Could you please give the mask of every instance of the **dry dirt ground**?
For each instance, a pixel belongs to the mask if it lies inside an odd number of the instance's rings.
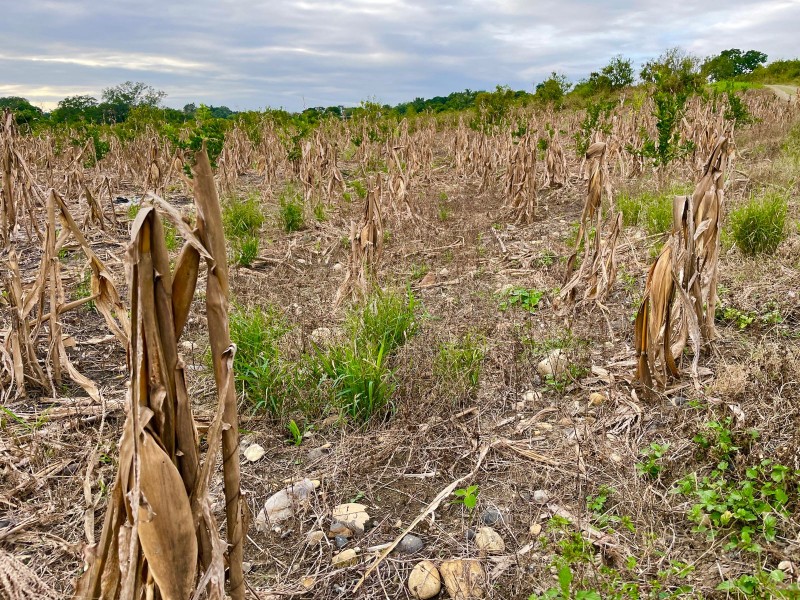
[[[478,558],[488,577],[487,598],[524,598],[558,585],[555,572],[559,559],[571,561],[576,580],[605,597],[627,585],[640,587],[626,597],[725,597],[715,589],[721,581],[788,562],[800,564],[797,485],[786,516],[779,518],[777,537],[758,553],[724,547],[732,532],[725,530],[712,541],[687,518],[694,500],[669,491],[687,473],[709,474],[717,462],[692,439],[711,422],[727,423],[740,447],[737,470],[768,457],[799,469],[800,383],[800,238],[796,224],[800,191],[796,177],[790,190],[791,233],[774,255],[750,260],[726,244],[721,261],[721,304],[753,319],[745,325],[735,317],[718,321],[719,339],[702,358],[699,388],[686,378],[656,397],[645,398],[634,384],[633,318],[643,289],[647,265],[664,238],[627,226],[620,237],[618,282],[605,308],[559,317],[552,308],[585,196],[586,183],[574,176],[568,188],[540,193],[537,222],[527,227],[511,226],[503,216],[500,190],[478,193],[477,182],[458,179],[445,167],[418,194],[424,224],[388,215],[388,238],[378,277],[381,286],[412,290],[418,300],[419,331],[392,358],[397,386],[394,414],[359,427],[326,415],[312,419],[301,446],[290,444],[285,419],[279,422],[241,402],[242,449],[258,442],[267,452],[257,462],[243,462],[243,488],[252,519],[245,555],[252,598],[408,598],[407,575],[420,559]],[[66,597],[80,568],[87,503],[98,535],[108,486],[113,481],[126,378],[124,353],[92,310],[70,312],[63,328],[77,341],[70,354],[81,371],[102,385],[106,407],[65,400],[79,393],[67,388],[59,402],[36,397],[12,404],[2,419],[3,482],[0,497],[0,543]],[[342,239],[362,208],[358,202],[328,208],[326,220],[289,235],[278,228],[276,200],[264,193],[263,206],[269,217],[262,231],[259,267],[231,271],[235,303],[279,307],[293,327],[289,342],[294,353],[309,349],[314,330],[340,328],[344,312],[330,307],[348,258]],[[774,179],[785,133],[765,123],[738,132],[738,154],[729,173],[726,212]],[[477,392],[459,398],[435,376],[434,363],[440,345],[469,333],[484,339],[485,351]],[[477,486],[477,506],[471,511],[450,496],[412,531],[425,545],[415,555],[391,554],[366,580],[358,593],[352,591],[377,555],[367,549],[393,541],[447,486],[474,471],[459,487]],[[361,550],[353,566],[333,567],[334,541],[308,542],[309,531],[329,531],[332,507],[351,500],[364,504],[371,518],[365,532],[344,546]],[[191,375],[190,390],[201,425],[212,409],[213,387],[205,359],[204,317],[198,300],[183,351]],[[275,529],[258,530],[254,522],[267,497],[303,477],[321,481],[309,504]],[[123,208],[116,234],[91,240],[120,282],[127,225]],[[575,375],[560,383],[542,381],[536,366],[555,347],[564,347]],[[506,549],[497,556],[481,557],[471,536],[494,511],[501,515],[492,526],[503,538]],[[537,309],[499,308],[510,286],[544,292]],[[647,461],[641,452],[654,443],[666,447],[654,478],[642,474],[636,465]],[[612,183],[617,191],[654,185],[647,181]],[[255,181],[241,181],[239,193],[260,192]],[[75,258],[73,286],[79,285],[81,265]],[[22,270],[35,268],[37,256],[29,255]]]

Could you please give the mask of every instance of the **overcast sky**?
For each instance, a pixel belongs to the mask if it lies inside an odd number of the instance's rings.
[[[618,52],[640,63],[677,44],[704,57],[730,47],[762,50],[772,59],[800,56],[800,0],[729,1],[724,2],[589,0],[453,0],[446,2],[415,0],[194,0],[0,0],[4,17],[0,21],[0,96],[19,95],[48,110],[67,95],[88,94],[99,97],[102,89],[128,80],[143,81],[167,92],[166,104],[178,108],[189,102],[223,105],[239,110],[270,106],[298,110],[308,106],[353,105],[369,97],[390,105],[420,96],[429,97],[466,89],[492,89],[497,83],[530,91],[554,69],[574,81],[601,67]]]

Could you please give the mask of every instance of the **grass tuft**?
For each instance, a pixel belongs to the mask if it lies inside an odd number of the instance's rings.
[[[304,227],[304,207],[302,193],[296,186],[290,183],[285,186],[279,197],[280,206],[279,219],[282,228],[288,233],[300,230]]]
[[[730,232],[735,244],[744,255],[753,256],[762,253],[772,254],[786,237],[787,201],[786,196],[779,192],[769,192],[760,197],[752,198],[744,205],[732,212],[730,216]]]

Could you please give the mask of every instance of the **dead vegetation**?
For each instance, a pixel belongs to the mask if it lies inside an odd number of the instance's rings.
[[[797,125],[797,109],[755,92],[746,102],[761,122],[736,132],[736,151],[721,112],[694,100],[681,127],[697,151],[655,175],[635,150],[640,129],[655,126],[647,108],[619,107],[611,132],[594,136],[583,163],[572,144],[581,120],[571,112],[512,114],[502,127],[477,129],[424,116],[381,132],[368,121],[325,124],[289,155],[274,121],[260,123],[257,139],[241,128],[228,133],[214,173],[202,160],[190,180],[182,169],[192,158],[152,130],[124,143],[113,137],[105,159],[85,162],[93,144],[56,150],[54,140],[20,135],[6,118],[2,134],[2,400],[0,545],[28,570],[5,569],[0,579],[7,589],[103,598],[141,590],[164,598],[222,597],[224,580],[232,597],[409,597],[406,579],[419,560],[428,558],[449,586],[476,585],[485,597],[520,598],[559,587],[554,573],[570,568],[573,592],[590,589],[612,599],[627,584],[645,598],[664,593],[713,598],[719,584],[780,569],[791,583],[799,557],[796,489],[784,510],[774,510],[777,534],[769,541],[756,530],[762,552],[727,546],[742,524],[715,524],[712,537],[691,519],[696,492],[672,493],[686,478],[743,483],[760,456],[798,470],[796,394],[800,369],[797,335],[800,240],[794,228],[772,256],[745,257],[725,241],[727,212],[769,184],[786,189],[790,218],[797,219],[798,170],[785,143],[786,130]],[[420,304],[417,334],[395,342],[380,374],[338,370],[360,382],[387,382],[391,401],[365,425],[335,407],[344,385],[313,370],[314,357],[346,344],[345,310],[383,289],[407,287]],[[284,380],[287,401],[276,415],[257,413],[232,375],[228,318],[243,305],[275,309],[288,324],[274,346],[294,371]],[[216,188],[229,197],[255,195],[265,216],[252,266],[229,267]],[[652,235],[623,223],[616,192],[661,191],[672,182],[695,185],[694,194],[675,198],[671,231]],[[268,496],[306,478],[321,484],[279,524],[247,533],[247,515],[260,513]],[[345,540],[328,537],[336,504],[363,502],[373,519]],[[288,182],[298,185],[308,224],[286,233],[276,220],[278,194]],[[732,438],[727,475],[713,475],[723,443],[719,431]],[[422,540],[423,548],[408,556],[395,550],[409,532]],[[490,526],[504,544],[477,547],[476,532]],[[478,373],[469,393],[455,394],[452,382],[468,380]],[[168,229],[183,247],[166,247]]]

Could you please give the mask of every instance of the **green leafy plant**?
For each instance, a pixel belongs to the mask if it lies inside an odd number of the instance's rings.
[[[455,505],[462,505],[471,513],[477,505],[478,496],[480,491],[478,485],[471,485],[465,488],[460,488],[453,491],[453,494],[455,498],[451,503]]]
[[[304,206],[302,193],[293,184],[287,184],[283,190],[279,197],[280,207],[279,214],[279,218],[282,228],[288,233],[300,230],[304,227]]]
[[[305,431],[305,427],[301,430],[297,423],[294,419],[291,419],[287,425],[287,429],[289,433],[292,442],[294,446],[298,447],[301,445],[304,438]]]
[[[654,442],[647,447],[639,452],[643,460],[636,463],[636,469],[639,474],[648,479],[657,479],[663,470],[663,465],[660,463],[662,458],[669,448],[670,444],[668,443],[661,444]]]
[[[786,227],[788,204],[785,194],[778,192],[769,192],[759,197],[752,198],[744,205],[733,211],[730,216],[730,232],[736,245],[742,253],[748,256],[754,256],[761,253],[773,253],[787,236]]]
[[[742,450],[757,437],[757,432],[735,433],[730,429],[731,420],[708,422],[704,429],[693,439],[703,452],[717,463],[708,475],[700,477],[695,473],[690,473],[677,482],[673,492],[693,497],[695,501],[687,517],[697,524],[697,531],[706,532],[713,540],[721,531],[726,537],[725,549],[732,550],[737,548],[757,552],[761,549],[759,539],[772,543],[776,538],[779,519],[788,517],[798,504],[798,485],[800,481],[800,472],[768,459],[763,459],[751,466],[735,467],[735,463]]]
[[[505,311],[512,307],[517,306],[532,313],[535,312],[545,294],[542,290],[515,287],[507,291],[504,298],[499,305],[500,310]]]
[[[768,572],[759,568],[752,574],[742,575],[735,579],[728,579],[717,585],[716,590],[725,592],[736,598],[761,599],[766,600],[774,598],[785,599],[794,599],[800,597],[800,587],[795,583],[785,583],[786,575],[783,571],[776,569]]]
[[[718,306],[716,310],[715,317],[718,320],[735,324],[740,330],[745,329],[757,320],[757,315],[741,311],[733,307],[728,307]]]

